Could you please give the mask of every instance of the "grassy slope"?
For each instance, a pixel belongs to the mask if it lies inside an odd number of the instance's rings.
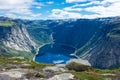
[[[44,67],[49,66],[55,66],[52,64],[45,64],[39,63],[29,60],[22,59],[18,58],[14,58],[10,57],[12,58],[0,57],[0,71],[4,70],[3,69],[7,70],[19,68],[23,69],[36,70],[38,71],[43,69]],[[95,69],[91,69],[91,70],[79,72],[73,71],[68,71],[66,72],[71,73],[76,76],[74,77],[78,80],[105,80],[105,78],[114,78],[114,76],[105,76],[101,74],[107,74],[107,73],[111,74],[115,73],[113,74],[118,73],[120,72],[120,69],[108,70]],[[22,65],[24,64],[30,64],[28,65]]]
[[[9,27],[10,27],[14,24],[11,22],[4,22],[0,21],[0,26]]]
[[[105,75],[102,74],[116,74],[120,72],[120,68],[118,69],[106,70],[98,69],[94,69],[89,71],[81,72],[70,71],[70,74],[71,72],[74,76],[75,74],[75,77],[79,80],[105,80],[105,78],[110,78],[114,80],[117,76],[118,77],[119,76]]]
[[[23,69],[29,69],[40,70],[47,66],[54,66],[51,64],[45,64],[34,62],[30,60],[25,60],[25,59],[10,57],[12,58],[0,57],[0,69],[4,68],[9,69],[14,69],[18,67],[18,66]],[[24,64],[30,64],[28,65],[22,65]],[[12,66],[10,66],[11,63]]]
[[[34,54],[30,52],[20,51],[14,49],[1,45],[0,44],[1,49],[6,50],[2,52],[1,50],[0,55],[0,56],[13,57],[24,57],[25,59],[32,60],[34,56]]]

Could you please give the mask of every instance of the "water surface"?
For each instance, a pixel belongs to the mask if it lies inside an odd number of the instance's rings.
[[[43,47],[39,49],[38,53],[35,58],[35,61],[38,62],[52,64],[64,64],[69,60],[73,58],[77,58],[74,56],[69,55],[72,54],[74,51],[74,49],[70,47],[58,45],[51,45],[53,46],[49,45],[47,45],[43,46]]]

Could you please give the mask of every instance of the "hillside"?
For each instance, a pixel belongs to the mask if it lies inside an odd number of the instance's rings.
[[[41,52],[44,53],[48,51],[49,52],[57,53],[59,52],[68,54],[70,52],[75,54],[81,58],[83,59],[87,59],[92,65],[93,67],[104,68],[110,68],[119,67],[120,61],[120,53],[119,55],[120,49],[120,27],[120,17],[112,17],[108,18],[103,18],[93,19],[89,19],[65,20],[56,20],[38,21],[31,21],[31,24],[34,24],[34,26],[27,27],[29,33],[36,38],[36,40],[40,41],[41,43],[41,40],[44,41],[43,44],[47,44],[41,48]],[[50,47],[47,43],[48,43],[54,46]],[[30,23],[26,23],[24,24],[28,24]],[[73,51],[71,52],[71,50],[75,50]],[[36,35],[35,33],[36,31]],[[49,41],[46,41],[47,40]],[[49,47],[46,47],[47,46]]]
[[[32,59],[34,55],[33,53],[35,53],[36,45],[31,39],[26,29],[25,25],[21,23],[17,23],[12,20],[13,19],[2,17],[0,17],[0,55],[3,56],[3,55],[6,56],[11,56],[16,57],[14,56],[20,57],[24,57],[28,59],[32,58],[30,59]]]
[[[36,49],[35,47],[35,42],[37,45],[36,44],[37,48],[38,46],[45,45],[41,47],[38,55],[43,53],[48,52],[56,53],[61,52],[61,54],[69,55],[67,54],[69,53],[73,54],[73,53],[83,59],[87,59],[91,64],[94,67],[106,69],[104,68],[113,68],[120,67],[120,53],[119,55],[120,49],[120,17],[110,17],[106,18],[90,19],[79,19],[59,20],[25,20],[15,19],[5,18],[1,17],[0,19],[2,23],[0,25],[0,39],[1,45],[0,49],[1,55],[5,55],[11,53],[15,53],[10,51],[12,49],[7,49],[9,48],[16,49],[13,51],[16,51],[18,56],[24,55],[24,53],[20,52],[21,54],[18,53],[18,51],[22,51],[27,52],[27,57],[28,55],[28,54],[33,56],[35,55],[31,53],[35,53]],[[13,56],[17,54],[12,54]]]

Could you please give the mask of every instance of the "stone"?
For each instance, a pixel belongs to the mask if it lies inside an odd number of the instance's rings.
[[[56,75],[51,78],[47,79],[50,80],[75,80],[74,77],[75,76],[70,73],[64,73],[62,74]]]

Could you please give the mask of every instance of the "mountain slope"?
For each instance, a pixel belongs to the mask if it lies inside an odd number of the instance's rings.
[[[120,57],[119,51],[120,53],[120,36],[119,38],[120,32],[119,34],[120,27],[119,29],[120,21],[120,17],[114,17],[110,18],[105,18],[91,19],[87,19],[69,20],[56,20],[38,21],[37,25],[41,25],[42,28],[47,30],[48,31],[42,30],[41,30],[39,26],[36,28],[39,33],[43,32],[44,33],[49,34],[48,37],[50,37],[51,34],[54,42],[50,44],[55,44],[51,47],[53,48],[45,47],[45,49],[41,48],[43,50],[49,51],[51,52],[58,53],[59,52],[64,53],[65,50],[63,49],[66,49],[66,54],[69,53],[70,49],[76,50],[74,52],[74,53],[83,59],[87,59],[92,65],[92,66],[100,68],[110,68],[119,67],[120,62],[119,59],[120,61],[119,55]],[[34,33],[35,27],[33,29],[29,27],[27,28],[32,30],[30,31],[28,32],[32,34]],[[36,34],[36,36],[39,36],[41,34]],[[49,38],[46,38],[48,41],[49,42]],[[44,34],[41,36],[45,36]],[[37,38],[36,38],[36,39],[40,40]],[[35,23],[34,21],[33,23]],[[46,41],[45,43],[47,43]]]
[[[13,56],[17,55],[17,56],[21,55],[22,56],[21,54],[23,54],[23,57],[26,55],[22,53],[27,53],[25,54],[28,55],[28,58],[31,52],[31,55],[33,55],[32,53],[36,52],[35,51],[35,47],[36,49],[35,45],[36,45],[31,39],[25,27],[26,26],[21,23],[17,23],[12,20],[12,19],[1,17],[0,20],[0,46],[1,44],[0,50],[1,56],[2,54],[4,55],[6,54],[12,56],[13,54]]]
[[[40,49],[42,53],[45,52],[50,51],[48,52],[56,53],[60,52],[62,54],[68,55],[68,53],[73,53],[83,59],[87,59],[91,64],[93,67],[102,68],[111,68],[120,67],[120,41],[120,17],[108,17],[108,18],[88,19],[80,19],[74,20],[76,19],[64,20],[26,20],[14,19],[14,20],[7,18],[0,18],[1,21],[0,26],[0,41],[1,45],[0,49],[1,55],[7,55],[4,53],[15,53],[19,51],[14,51],[17,50],[27,52],[29,53],[22,53],[22,56],[25,55],[23,56],[28,55],[25,57],[28,57],[30,55],[34,56],[35,55],[30,52],[35,53],[35,41],[38,45],[36,46],[44,45],[46,45],[40,48],[42,49]],[[17,54],[17,56],[21,56],[20,53],[22,52],[18,53]],[[14,48],[16,50],[10,50]],[[11,54],[14,56],[16,54]],[[41,54],[40,52],[38,55]],[[26,26],[27,30],[25,28]],[[27,32],[28,30],[28,34]]]

